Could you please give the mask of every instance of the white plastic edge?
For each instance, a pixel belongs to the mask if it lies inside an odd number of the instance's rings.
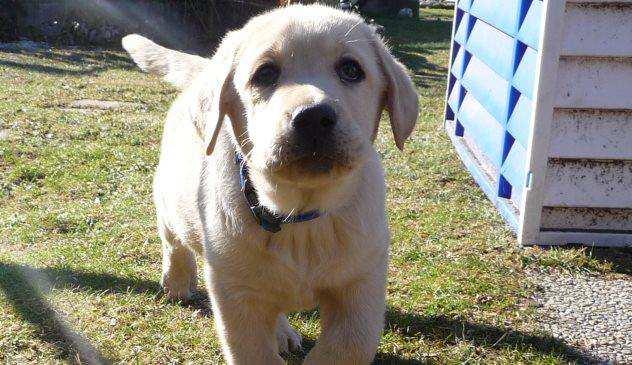
[[[526,168],[527,175],[531,174],[531,186],[526,186],[520,206],[518,241],[521,246],[538,244],[540,234],[541,212],[544,195],[546,172],[548,159],[549,139],[557,86],[557,71],[562,41],[562,37],[566,0],[545,0],[543,10],[544,17],[541,23],[540,36],[540,48],[536,73],[534,106],[530,122],[532,128],[527,149]]]

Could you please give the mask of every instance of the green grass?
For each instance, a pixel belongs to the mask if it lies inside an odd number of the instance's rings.
[[[168,302],[159,295],[160,254],[151,199],[151,177],[157,161],[162,120],[176,92],[154,78],[140,73],[121,52],[107,51],[55,50],[52,54],[32,55],[0,53],[0,128],[9,132],[0,142],[0,342],[0,363],[38,363],[79,362],[76,343],[85,342],[105,360],[127,363],[221,362],[221,356],[213,328],[213,318],[206,308],[203,296],[189,305]],[[533,320],[534,309],[528,299],[534,289],[525,276],[528,269],[589,270],[607,275],[630,274],[629,251],[570,249],[521,249],[488,200],[464,170],[443,131],[442,116],[452,11],[428,10],[418,20],[378,18],[397,56],[411,68],[422,99],[419,125],[404,153],[397,152],[384,122],[377,143],[388,174],[388,214],[393,237],[386,326],[377,357],[378,363],[563,363],[578,360],[576,350],[539,332]],[[85,98],[128,101],[139,105],[128,109],[87,113],[63,110],[70,101]],[[292,321],[306,339],[307,347],[318,337],[318,311],[293,314]],[[85,338],[83,342],[68,337],[68,327]]]

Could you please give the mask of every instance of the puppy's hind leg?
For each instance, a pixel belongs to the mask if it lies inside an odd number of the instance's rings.
[[[196,269],[195,254],[180,241],[163,222],[159,218],[158,223],[158,229],[160,237],[162,241],[162,275],[161,284],[166,295],[173,300],[189,300],[195,291],[197,284],[197,274]]]

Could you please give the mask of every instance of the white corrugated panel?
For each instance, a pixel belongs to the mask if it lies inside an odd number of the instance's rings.
[[[632,81],[632,58],[603,58],[581,57],[564,57],[559,60],[556,106],[563,108],[608,109],[626,109],[631,107]]]
[[[549,156],[553,158],[588,159],[598,159],[602,160],[615,159],[632,159],[632,111],[628,110],[573,109],[559,109],[554,112],[551,128],[550,147]]]
[[[623,6],[619,4],[612,4],[604,6],[600,6],[581,4],[570,4],[567,6],[561,55],[586,56],[628,57],[632,56],[632,6]]]

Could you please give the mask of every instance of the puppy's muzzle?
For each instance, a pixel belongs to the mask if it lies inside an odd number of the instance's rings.
[[[289,133],[284,137],[279,145],[278,161],[271,167],[289,179],[302,179],[306,176],[312,176],[326,174],[331,177],[330,173],[346,173],[356,166],[349,151],[353,151],[352,144],[345,139],[346,135],[339,116],[333,106],[323,102],[298,107],[292,115],[289,123]]]

